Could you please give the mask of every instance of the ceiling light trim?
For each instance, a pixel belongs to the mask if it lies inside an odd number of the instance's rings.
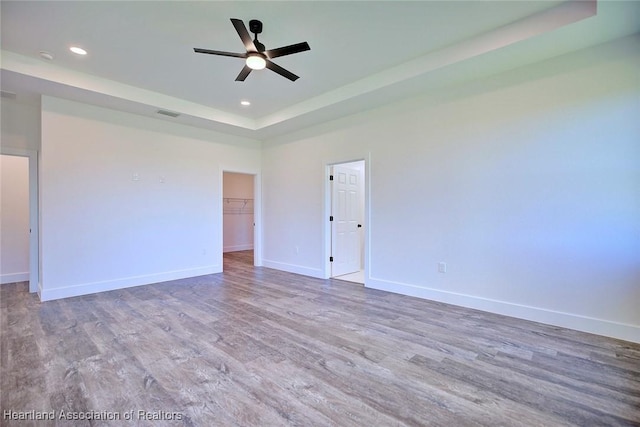
[[[50,61],[54,59],[53,55],[50,52],[46,51],[40,51],[39,53],[40,57],[46,60]]]

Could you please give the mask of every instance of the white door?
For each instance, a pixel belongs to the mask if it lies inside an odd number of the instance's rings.
[[[338,276],[359,271],[361,266],[360,251],[360,211],[359,204],[360,172],[355,169],[351,169],[344,166],[336,165],[332,167],[331,191],[332,195],[331,247],[332,249],[331,276]]]

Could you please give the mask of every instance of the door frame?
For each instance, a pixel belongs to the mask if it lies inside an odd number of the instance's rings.
[[[323,244],[324,264],[323,278],[327,279],[331,278],[331,264],[330,259],[332,247],[331,242],[332,236],[329,218],[331,214],[332,196],[332,190],[329,178],[331,174],[331,170],[334,165],[338,165],[362,161],[364,164],[364,207],[363,230],[362,237],[364,240],[364,257],[362,261],[364,265],[364,287],[369,282],[371,262],[370,264],[371,228],[370,200],[371,188],[371,165],[370,152],[367,155],[363,157],[340,160],[329,162],[325,164],[324,187],[324,209],[323,222],[324,240]]]
[[[223,200],[224,196],[224,172],[250,175],[254,177],[254,184],[253,188],[254,196],[254,234],[253,238],[254,242],[254,266],[262,266],[262,237],[261,192],[261,176],[259,171],[253,170],[246,170],[234,168],[221,167],[219,174],[219,219],[220,217],[218,245],[220,257],[219,258],[220,272],[224,269],[223,259],[224,253],[224,244],[223,240],[224,226]]]
[[[39,194],[38,171],[39,156],[37,150],[22,148],[4,147],[0,147],[0,154],[3,155],[15,156],[28,158],[29,192],[29,224],[30,228],[29,245],[29,292],[32,293],[38,292],[40,295],[40,273],[41,269],[40,260],[39,215]]]

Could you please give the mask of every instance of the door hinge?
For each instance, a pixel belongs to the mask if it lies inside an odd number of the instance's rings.
[[[334,219],[334,217],[332,216],[330,216],[329,221],[333,221]]]
[[[329,178],[330,181],[333,181],[334,180],[334,176],[332,175],[330,175]]]
[[[333,256],[330,256],[330,260],[329,258],[330,262],[331,262],[335,261],[334,260]]]

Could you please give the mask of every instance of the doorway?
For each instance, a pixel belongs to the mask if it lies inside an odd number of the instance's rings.
[[[365,160],[329,165],[329,201],[330,209],[329,222],[330,243],[329,247],[330,277],[362,284],[365,283],[365,261],[366,235],[364,231],[366,204],[365,181]]]
[[[2,172],[2,249],[3,255],[0,282],[5,283],[20,281],[29,281],[29,292],[34,293],[39,291],[39,248],[38,225],[38,201],[37,150],[3,147],[0,154],[2,161],[0,168]]]
[[[223,171],[222,211],[223,215],[223,255],[234,253],[246,261],[250,259],[252,264],[256,263],[255,250],[255,213],[256,175]]]

